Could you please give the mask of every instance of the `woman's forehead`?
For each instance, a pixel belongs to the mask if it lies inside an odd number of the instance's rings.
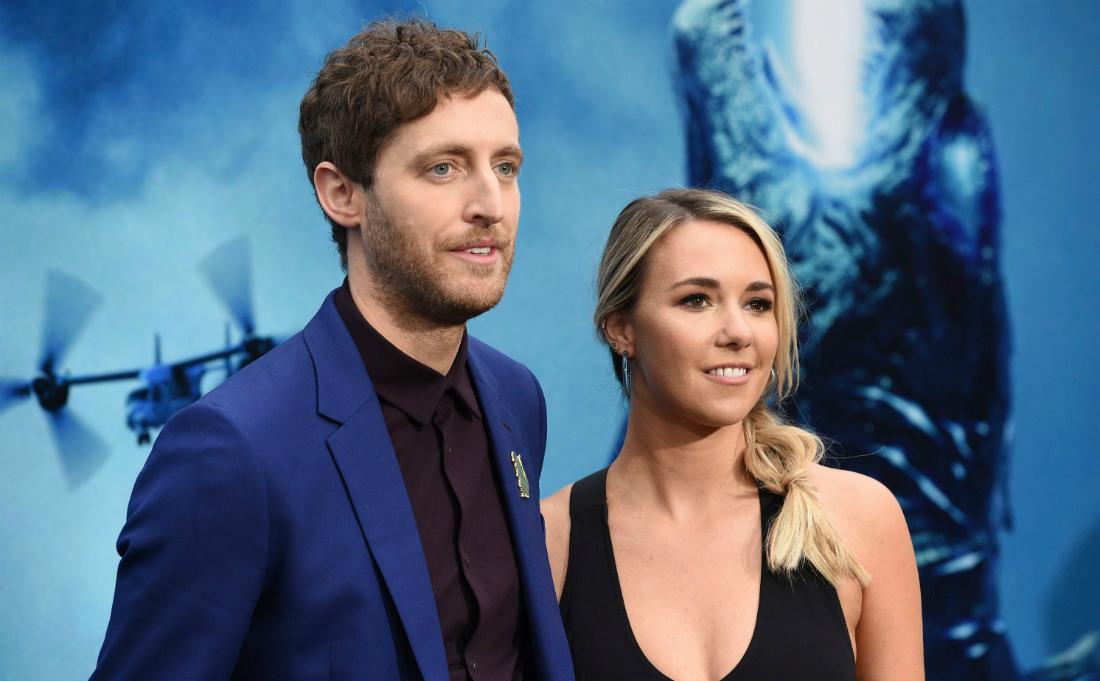
[[[691,220],[675,227],[654,244],[649,254],[646,278],[661,281],[691,278],[708,278],[717,280],[722,286],[734,286],[743,281],[771,281],[768,263],[762,250],[749,234],[734,226],[713,221]]]

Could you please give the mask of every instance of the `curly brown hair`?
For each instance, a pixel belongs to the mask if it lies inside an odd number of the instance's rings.
[[[452,29],[440,29],[426,19],[399,21],[389,19],[374,22],[350,39],[346,45],[330,53],[301,101],[299,125],[303,160],[311,183],[316,166],[325,160],[334,164],[350,179],[368,189],[372,184],[375,165],[381,148],[401,126],[431,113],[442,95],[474,96],[489,88],[499,91],[514,109],[514,98],[509,82],[494,54],[481,43],[479,35]],[[333,240],[337,245],[344,270],[347,266],[347,229],[330,219]]]

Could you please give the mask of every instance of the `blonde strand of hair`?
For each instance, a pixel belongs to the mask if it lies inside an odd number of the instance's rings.
[[[810,466],[821,459],[824,445],[817,436],[803,429],[784,423],[769,411],[765,403],[761,402],[750,413],[744,423],[746,442],[745,466],[754,479],[767,490],[783,496],[782,507],[769,529],[765,544],[769,568],[778,573],[793,573],[806,560],[828,581],[835,586],[844,578],[855,578],[863,587],[870,583],[870,576],[846,546],[818,502],[815,490],[808,477]]]

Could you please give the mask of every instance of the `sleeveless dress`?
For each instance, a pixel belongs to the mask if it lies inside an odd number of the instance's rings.
[[[570,501],[571,530],[567,572],[560,603],[563,619],[571,649],[577,681],[670,681],[645,657],[630,627],[618,577],[607,520],[606,487],[607,468],[574,484]],[[750,642],[740,662],[720,681],[855,681],[855,661],[841,606],[835,589],[808,563],[789,577],[769,572],[763,553],[757,618]],[[760,490],[762,537],[783,504],[781,496]]]

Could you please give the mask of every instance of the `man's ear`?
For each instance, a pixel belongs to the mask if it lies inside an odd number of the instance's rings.
[[[602,327],[605,337],[615,352],[620,356],[625,350],[631,358],[634,354],[634,336],[632,326],[626,314],[620,311],[609,313],[605,318]]]
[[[359,227],[366,199],[363,187],[349,178],[332,163],[327,160],[318,164],[313,173],[313,181],[318,201],[326,215],[335,222],[349,229]]]

